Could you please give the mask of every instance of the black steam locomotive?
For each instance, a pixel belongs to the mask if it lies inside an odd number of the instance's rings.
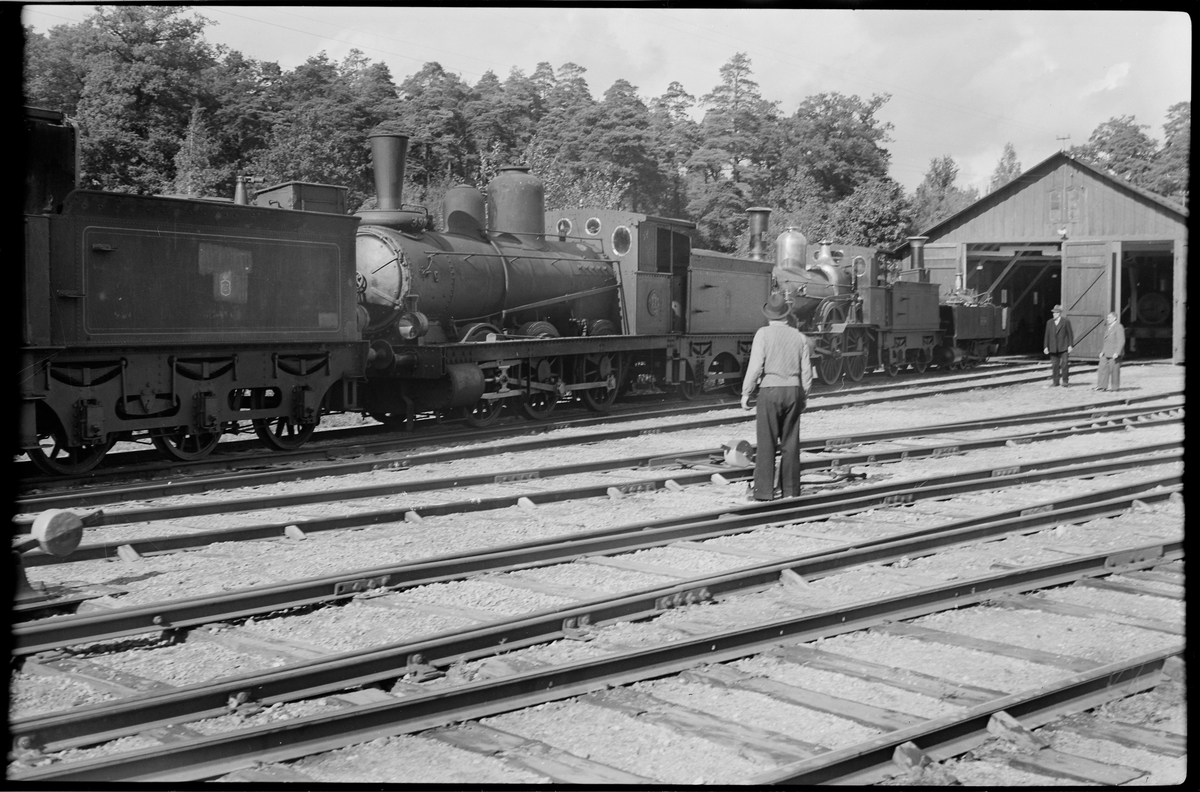
[[[230,202],[74,190],[74,132],[55,112],[27,111],[29,137],[18,448],[49,474],[81,473],[93,467],[119,438],[148,437],[162,453],[179,460],[199,459],[212,451],[222,434],[253,430],[269,447],[293,449],[309,439],[323,412],[361,412],[394,426],[431,412],[458,415],[474,426],[488,426],[511,404],[532,419],[546,418],[560,401],[577,399],[591,410],[606,411],[623,392],[674,390],[686,398],[740,381],[755,330],[764,323],[760,309],[773,289],[785,292],[796,323],[812,337],[817,370],[823,380],[856,379],[879,365],[894,375],[903,365],[963,365],[983,359],[1006,335],[1000,308],[951,298],[943,305],[919,266],[901,273],[874,249],[821,247],[813,252],[795,228],[780,235],[774,266],[763,255],[768,209],[750,209],[752,250],[748,259],[691,248],[694,223],[634,213],[586,210],[546,213],[541,182],[524,168],[505,168],[483,191],[463,186],[447,192],[440,232],[425,209],[401,203],[406,136],[372,135],[378,207],[352,216],[345,214],[344,188],[292,182],[263,189]]]

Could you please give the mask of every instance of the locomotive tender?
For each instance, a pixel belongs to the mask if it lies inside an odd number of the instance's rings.
[[[367,350],[357,327],[354,251],[355,218],[327,213],[276,210],[228,203],[75,189],[75,131],[55,112],[28,110],[25,118],[31,153],[27,175],[22,337],[19,359],[19,446],[47,474],[75,474],[95,466],[117,439],[144,432],[164,455],[181,460],[199,459],[212,451],[222,434],[245,422],[271,447],[296,448],[312,434],[323,405],[339,409],[365,368]]]
[[[623,392],[675,390],[685,398],[740,382],[768,294],[780,289],[792,305],[792,320],[810,335],[817,372],[828,383],[882,366],[892,375],[904,366],[967,365],[985,358],[1006,335],[1001,309],[953,294],[940,306],[936,284],[923,283],[921,269],[899,273],[873,248],[810,248],[796,228],[780,235],[774,264],[763,256],[768,209],[750,209],[751,254],[746,258],[692,248],[691,222],[613,210],[545,211],[542,183],[521,166],[503,169],[484,192],[463,185],[447,192],[440,232],[424,208],[401,203],[407,136],[383,132],[371,136],[378,207],[345,215],[343,188],[294,182],[258,190],[249,206],[242,178],[234,202],[75,190],[74,133],[57,112],[26,110],[30,155],[27,183],[19,428],[19,448],[49,474],[81,473],[93,467],[117,440],[148,436],[163,454],[179,460],[202,459],[224,434],[252,429],[271,448],[297,448],[310,437],[323,412],[362,412],[388,424],[408,424],[421,413],[455,414],[474,426],[487,426],[510,404],[532,419],[545,419],[560,400],[577,399],[590,409],[605,412]]]

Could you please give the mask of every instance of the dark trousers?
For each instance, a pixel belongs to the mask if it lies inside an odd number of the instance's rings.
[[[759,500],[770,500],[774,497],[775,457],[778,450],[781,456],[781,487],[783,497],[794,497],[800,494],[799,423],[806,400],[802,387],[766,387],[760,389],[757,402],[757,443],[754,482],[754,497]]]
[[[1050,357],[1053,385],[1058,387],[1060,380],[1060,374],[1063,386],[1069,384],[1069,366],[1068,355],[1065,351],[1060,353],[1050,353]]]

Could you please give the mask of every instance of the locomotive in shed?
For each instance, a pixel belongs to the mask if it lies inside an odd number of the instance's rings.
[[[382,133],[371,135],[377,208],[347,216],[343,187],[292,182],[256,190],[251,203],[242,178],[234,200],[144,196],[75,189],[74,131],[56,112],[27,110],[28,158],[20,379],[19,448],[48,474],[79,474],[95,466],[117,440],[147,438],[170,459],[195,460],[210,454],[223,434],[252,430],[269,447],[289,450],[305,443],[324,413],[363,412],[388,425],[407,425],[419,414],[453,415],[476,427],[492,424],[509,404],[533,419],[546,419],[560,401],[577,400],[593,411],[607,411],[621,393],[675,391],[685,398],[740,383],[763,304],[774,289],[786,294],[794,322],[810,335],[818,374],[828,383],[882,366],[892,375],[905,365],[966,365],[984,358],[1006,334],[1001,309],[954,294],[943,300],[918,270],[899,272],[875,249],[809,245],[796,228],[779,235],[774,263],[763,254],[769,209],[750,209],[751,252],[746,258],[693,248],[694,223],[617,210],[545,211],[542,183],[524,167],[505,168],[482,190],[462,185],[447,192],[439,231],[425,208],[401,203],[407,135]]]

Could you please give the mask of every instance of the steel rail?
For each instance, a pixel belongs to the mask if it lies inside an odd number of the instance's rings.
[[[1063,420],[1112,419],[1123,413],[1134,415],[1183,408],[1184,402],[1172,403],[1149,410],[1122,403],[1121,408],[1096,406],[1059,408],[1010,417],[871,432],[853,435],[804,440],[802,450],[813,452],[829,447],[948,433]],[[282,471],[271,471],[192,480],[138,485],[76,495],[59,494],[18,499],[16,503],[18,510],[29,513],[51,508],[85,507],[123,501],[192,494],[227,488],[260,486],[281,481]],[[318,468],[324,476],[346,475],[382,469],[390,469],[561,446],[563,439],[540,438],[507,445],[468,450],[454,449],[384,461],[343,463]],[[697,422],[645,429],[617,430],[570,439],[570,442],[591,443],[688,430],[729,423],[726,417]],[[295,495],[270,496],[239,504],[243,511],[319,501],[325,493],[307,493]],[[404,491],[405,485],[397,484],[332,491],[342,499],[364,498]],[[97,525],[114,524],[114,520],[170,519],[164,516],[122,518],[105,514],[97,516]],[[212,512],[195,512],[195,508],[215,508],[202,504],[178,508],[171,516]],[[707,453],[720,454],[719,448],[711,451],[684,452],[673,457],[689,457]],[[32,522],[32,516],[13,520],[19,531]],[[650,460],[663,459],[662,455],[634,458]],[[648,461],[628,465],[632,467],[654,464]],[[265,504],[255,508],[255,501]],[[302,477],[308,479],[311,469]]]
[[[897,770],[892,760],[896,747],[910,741],[937,762],[959,755],[983,743],[992,736],[986,729],[991,716],[1002,711],[1018,719],[1027,728],[1036,728],[1066,715],[1095,708],[1109,701],[1153,688],[1161,682],[1165,664],[1170,658],[1183,656],[1183,646],[1144,654],[1132,659],[1113,663],[1080,673],[1038,689],[1010,695],[977,705],[963,712],[886,733],[860,744],[836,750],[752,777],[747,783],[758,785],[791,784],[876,784]]]
[[[805,519],[896,504],[947,497],[964,492],[995,489],[1054,478],[1093,476],[1106,471],[1124,471],[1133,466],[1165,464],[1181,458],[1182,450],[1175,448],[1175,455],[1117,459],[1091,465],[1059,467],[1044,463],[1027,464],[1025,472],[1010,473],[1011,468],[977,470],[972,478],[947,484],[945,476],[914,482],[896,482],[862,490],[747,507],[665,520],[645,526],[616,527],[586,534],[563,535],[481,552],[451,554],[420,561],[344,572],[328,576],[257,587],[221,594],[209,594],[82,615],[65,615],[12,625],[12,655],[22,656],[72,645],[197,625],[348,598],[375,588],[397,589],[429,584],[502,569],[541,566],[568,561],[578,557],[626,552],[704,536],[709,529],[716,535],[748,530],[768,522]],[[1163,478],[1164,485],[1179,479],[1178,475]],[[1015,514],[1027,508],[1008,510]]]
[[[26,747],[56,743],[56,749],[101,742],[183,719],[196,719],[223,714],[230,695],[267,704],[324,695],[401,676],[408,670],[416,672],[560,638],[576,627],[648,617],[673,607],[703,601],[740,590],[774,584],[785,568],[809,580],[832,575],[865,563],[885,563],[1015,533],[1029,532],[1051,524],[1118,514],[1138,500],[1153,502],[1169,498],[1177,488],[1154,490],[1156,482],[1146,482],[1141,489],[1131,487],[1060,501],[1050,508],[1034,507],[1015,517],[1008,512],[954,522],[761,563],[735,570],[659,587],[603,597],[558,610],[500,620],[489,625],[411,643],[372,648],[305,661],[290,666],[157,693],[148,693],[116,701],[12,721],[9,730]]]
[[[710,634],[657,647],[627,651],[437,691],[254,727],[239,732],[208,736],[140,750],[9,774],[10,780],[20,782],[152,781],[177,783],[212,778],[256,763],[285,761],[390,735],[411,733],[581,695],[614,686],[682,672],[697,665],[724,662],[763,652],[776,645],[804,642],[869,628],[885,622],[914,618],[946,609],[982,603],[1001,594],[1013,594],[1073,582],[1079,579],[1148,567],[1184,557],[1182,539],[1148,547],[1141,545],[964,580],[813,613]],[[1167,655],[1183,652],[1183,642]]]
[[[418,504],[346,515],[286,521],[130,539],[90,542],[80,545],[70,556],[62,557],[35,550],[22,555],[27,568],[80,562],[114,557],[123,545],[143,554],[169,552],[221,542],[281,538],[292,525],[307,533],[401,521],[413,513],[421,517],[443,516],[512,507],[525,499],[541,504],[609,495],[612,489],[623,493],[661,489],[671,480],[680,485],[704,483],[711,478],[713,470],[695,473],[675,473],[614,486],[596,485],[433,504]],[[1122,423],[1095,424],[1095,419],[1084,419],[1088,426],[1074,425],[1014,436],[960,441],[950,444],[863,453],[802,462],[802,470],[838,470],[858,464],[879,464],[893,461],[958,454],[967,450],[1043,441],[1065,436],[1122,430],[1131,425],[1158,426],[1181,422],[1182,418],[1149,419],[1154,413],[1144,413],[1148,420],[1136,422],[1127,416]],[[374,497],[552,477],[599,470],[673,464],[719,452],[715,450],[657,457],[640,457],[553,468],[444,478],[368,488]],[[239,501],[142,509],[88,516],[90,522],[106,525],[246,510]],[[276,507],[344,498],[343,491],[277,496]],[[751,467],[726,467],[719,471],[728,482],[742,481],[752,475]],[[1165,443],[1161,447],[1174,447],[1176,443]]]
[[[292,452],[277,452],[247,460],[248,464],[260,466],[266,461],[275,466],[295,462],[402,451],[417,445],[464,441],[479,442],[516,436],[542,435],[560,429],[613,423],[615,418],[608,416],[559,421],[532,425],[523,424],[419,439],[385,440],[332,448],[305,449]],[[253,482],[233,482],[225,486],[250,486],[337,474],[323,466],[318,468],[259,471],[253,473],[201,477],[190,483],[191,489],[177,489],[172,493],[202,492],[240,475],[249,477]],[[186,464],[170,463],[163,470],[178,474],[214,467],[227,470],[233,459]],[[849,403],[839,402],[833,404],[809,403],[809,412],[897,400],[889,396],[855,398]],[[373,462],[342,463],[349,467],[338,472],[358,472],[402,466],[405,460],[378,460]],[[740,411],[734,415],[666,428],[673,431],[696,427],[743,422],[746,417]],[[983,385],[970,384],[937,391],[938,395],[971,390],[981,387],[1000,387],[1014,383],[1007,382]],[[616,419],[623,423],[660,417],[665,414],[661,411],[650,414],[625,414]],[[1163,396],[1159,395],[1113,399],[1097,404],[1130,404]],[[529,441],[528,449],[555,445],[555,441],[544,439]],[[711,405],[701,405],[676,412],[704,412],[716,409]],[[626,433],[616,433],[616,437],[635,436],[649,432],[634,430]],[[443,453],[443,459],[463,458],[466,454]],[[930,394],[921,392],[904,395],[904,399],[919,398]],[[479,455],[504,453],[496,449],[481,449]],[[97,480],[107,474],[93,471],[88,480]],[[152,493],[162,482],[144,486]],[[76,493],[77,503],[90,496]],[[94,498],[102,498],[104,490],[99,490]],[[1164,395],[1181,395],[1181,390]],[[133,497],[154,497],[151,493]],[[117,472],[110,476],[129,475]],[[54,483],[49,480],[37,483]]]

